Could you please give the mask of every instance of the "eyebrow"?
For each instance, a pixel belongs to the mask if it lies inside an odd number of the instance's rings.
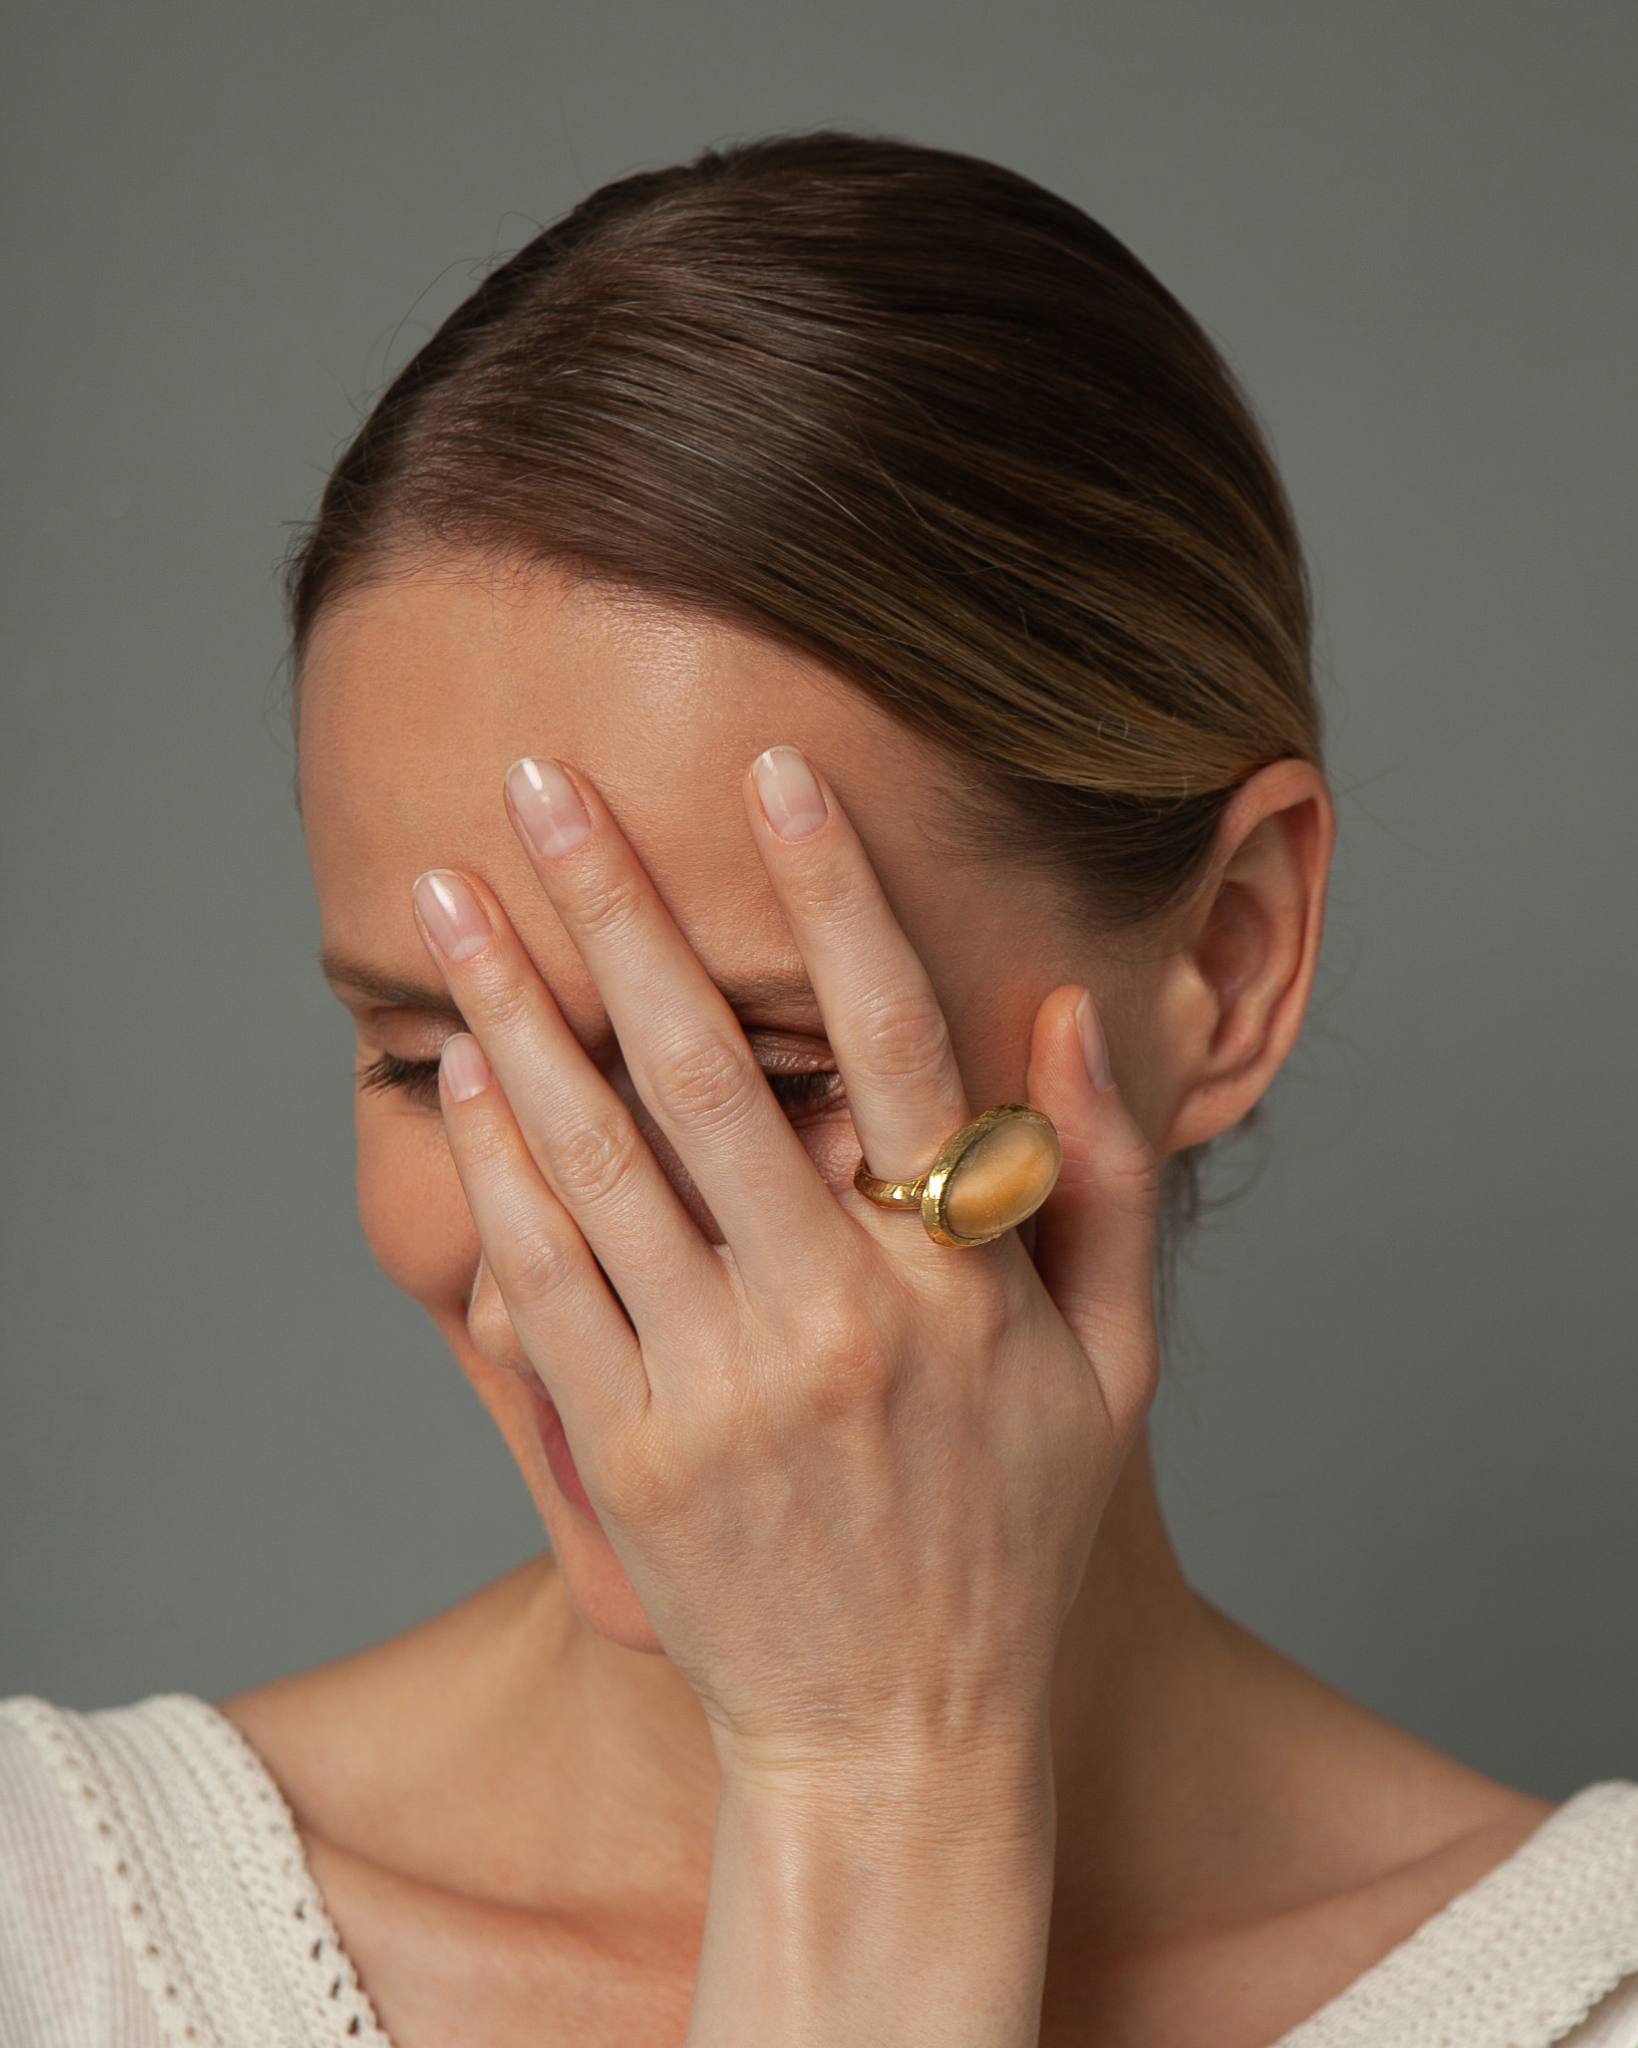
[[[390,1006],[419,1009],[454,1017],[460,1014],[444,987],[383,974],[365,962],[344,954],[326,951],[320,954],[320,966],[326,980]]]
[[[421,1010],[458,1019],[461,1014],[443,987],[384,974],[361,959],[327,950],[320,955],[320,965],[326,980],[389,1006]],[[724,999],[736,1012],[799,1006],[817,1010],[817,999],[806,975],[799,972],[755,975],[716,984]]]

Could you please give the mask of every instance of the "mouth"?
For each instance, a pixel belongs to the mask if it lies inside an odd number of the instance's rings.
[[[568,1444],[559,1413],[539,1380],[531,1373],[522,1375],[531,1400],[535,1422],[552,1479],[569,1506],[593,1526],[600,1529],[599,1519],[586,1492]]]

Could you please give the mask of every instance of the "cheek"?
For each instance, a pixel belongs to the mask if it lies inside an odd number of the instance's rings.
[[[408,1111],[381,1097],[360,1097],[356,1112],[358,1205],[366,1240],[376,1261],[392,1282],[442,1320],[454,1305],[464,1306],[477,1266],[480,1246],[438,1117]]]

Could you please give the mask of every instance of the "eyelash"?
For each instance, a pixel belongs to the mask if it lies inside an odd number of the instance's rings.
[[[765,1079],[781,1108],[794,1120],[800,1116],[822,1114],[840,1106],[843,1096],[841,1077],[835,1069],[815,1069],[780,1072],[764,1070]]]
[[[400,1092],[422,1108],[437,1108],[439,1061],[435,1059],[408,1060],[384,1051],[359,1072],[358,1087],[369,1093]]]
[[[367,1093],[400,1092],[419,1106],[431,1109],[438,1106],[438,1059],[408,1060],[384,1051],[358,1073],[358,1086]],[[841,1081],[836,1070],[810,1069],[781,1072],[764,1070],[771,1091],[788,1116],[825,1112],[840,1103]]]

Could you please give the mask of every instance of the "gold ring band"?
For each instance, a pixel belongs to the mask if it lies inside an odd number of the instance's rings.
[[[857,1191],[879,1206],[892,1207],[920,1208],[928,1177],[924,1175],[913,1181],[888,1181],[877,1178],[867,1171],[865,1163],[862,1158],[853,1180]]]
[[[853,1185],[862,1196],[881,1207],[919,1210],[926,1233],[939,1245],[963,1248],[991,1242],[1030,1217],[1050,1195],[1061,1164],[1061,1150],[1055,1127],[1045,1113],[1024,1104],[1002,1104],[991,1108],[957,1130],[940,1149],[928,1171],[914,1180],[886,1180],[873,1175],[861,1156]]]

